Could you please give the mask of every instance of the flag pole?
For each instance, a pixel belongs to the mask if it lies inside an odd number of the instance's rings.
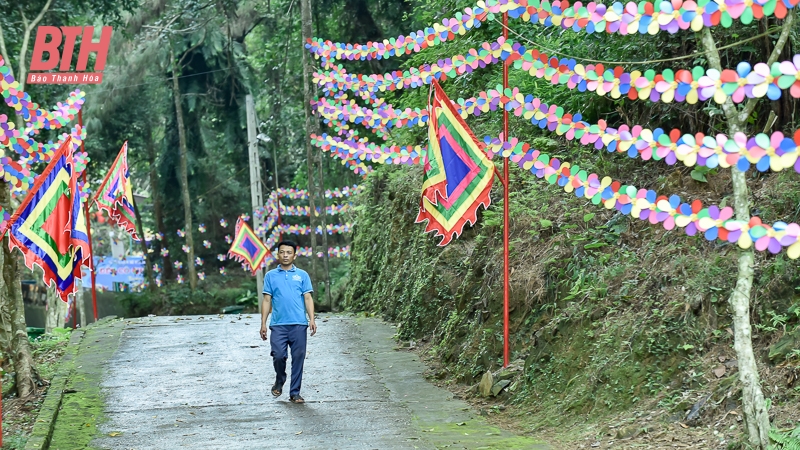
[[[97,322],[98,318],[97,304],[96,287],[96,276],[93,255],[93,249],[89,209],[89,200],[84,205],[84,214],[86,219],[87,231],[87,235],[89,243],[89,255],[92,298],[93,313],[94,321]],[[79,110],[78,117],[79,124],[83,129],[82,110]],[[88,166],[83,173],[83,178],[84,186],[86,186],[87,180],[86,170],[88,170]],[[85,152],[84,143],[82,139],[81,144],[81,151]]]
[[[509,163],[508,158],[504,158],[503,177],[504,204],[503,205],[503,246],[504,268],[504,303],[503,307],[504,323],[504,349],[503,353],[504,367],[509,366]],[[505,107],[503,110],[503,138],[508,141],[508,111]],[[509,88],[508,77],[508,61],[504,61],[503,66],[503,85],[504,91]],[[503,13],[503,33],[504,39],[508,40],[508,12]]]

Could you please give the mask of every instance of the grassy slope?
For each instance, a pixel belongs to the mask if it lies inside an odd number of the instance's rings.
[[[735,246],[708,243],[701,237],[690,237],[592,205],[513,167],[511,207],[511,358],[525,360],[524,376],[508,400],[530,410],[536,423],[553,426],[588,417],[600,418],[635,407],[644,400],[680,414],[691,406],[692,393],[716,389],[709,380],[711,359],[721,355],[733,356],[726,301],[735,282]],[[492,195],[495,202],[476,227],[465,231],[462,237],[445,248],[436,248],[434,238],[422,234],[423,226],[415,223],[421,177],[419,169],[385,168],[369,176],[366,191],[359,199],[346,304],[351,309],[377,312],[399,323],[400,338],[430,338],[433,356],[445,365],[448,378],[472,386],[486,370],[496,370],[502,365],[502,204],[499,190]],[[768,256],[758,253],[754,302],[755,344],[763,365],[775,365],[766,359],[767,346],[798,325],[799,265],[782,255]],[[754,197],[764,220],[791,219],[800,196],[800,183],[794,174],[774,174],[756,181]],[[702,199],[715,197],[714,190],[728,190],[725,174],[712,175],[708,183],[697,183],[684,171],[666,168],[649,173],[634,172],[632,163],[619,157],[616,171],[630,179],[650,176],[659,191],[678,192]],[[770,393],[774,404],[797,403],[799,391],[784,389]],[[564,149],[565,158],[587,158],[582,149]],[[727,385],[736,378],[728,369]]]

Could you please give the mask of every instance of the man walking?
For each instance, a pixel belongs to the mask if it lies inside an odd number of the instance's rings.
[[[271,331],[270,342],[276,379],[271,391],[273,396],[280,397],[286,380],[287,345],[291,350],[292,361],[290,391],[290,401],[294,403],[305,403],[300,394],[303,367],[306,351],[306,335],[309,328],[312,336],[316,333],[316,327],[312,294],[313,288],[308,274],[293,264],[296,258],[297,244],[291,241],[283,241],[278,244],[278,258],[279,266],[266,274],[263,287],[264,301],[261,314],[261,326],[260,333],[262,340],[267,340],[267,318],[272,313],[269,329]]]

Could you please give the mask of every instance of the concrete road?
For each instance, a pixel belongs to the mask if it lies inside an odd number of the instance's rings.
[[[451,394],[426,382],[421,374],[425,368],[413,353],[395,350],[394,328],[375,319],[322,315],[318,320],[319,332],[309,340],[302,393],[307,403],[301,406],[288,402],[288,380],[282,397],[274,399],[269,392],[274,379],[268,343],[258,337],[259,320],[258,316],[220,316],[162,317],[127,320],[121,333],[119,347],[107,363],[107,371],[101,383],[106,419],[99,421],[100,437],[91,442],[91,447],[113,449],[379,449],[447,448],[451,449],[506,448],[546,449],[527,438],[512,435],[487,424],[464,403],[453,399]]]

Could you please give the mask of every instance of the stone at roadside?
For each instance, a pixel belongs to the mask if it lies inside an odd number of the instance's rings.
[[[510,363],[508,367],[500,369],[493,374],[495,381],[504,380],[510,380],[514,378],[519,373],[524,369],[525,360],[519,359]]]
[[[500,394],[503,390],[511,384],[512,383],[508,380],[500,380],[492,386],[491,391],[492,396],[496,396]]]
[[[486,397],[490,397],[494,383],[494,379],[492,373],[488,370],[483,376],[480,383],[478,387],[478,391],[481,396]]]
[[[800,348],[800,326],[790,333],[786,333],[774,344],[769,349],[769,359],[776,363],[783,362],[794,349]]]
[[[635,425],[629,425],[621,428],[617,430],[616,435],[616,439],[624,439],[637,436],[642,432],[641,428]]]

